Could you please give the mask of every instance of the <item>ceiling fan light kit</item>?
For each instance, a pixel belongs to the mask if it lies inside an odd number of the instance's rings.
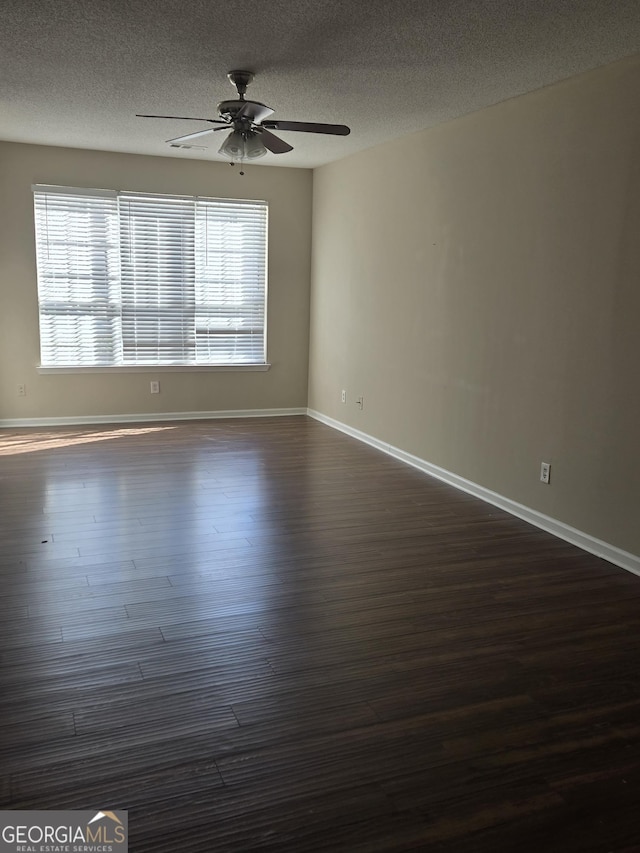
[[[229,158],[233,166],[235,162],[239,162],[241,166],[245,160],[252,160],[263,156],[267,153],[267,149],[264,145],[256,131],[243,131],[233,130],[220,147],[218,153]],[[239,174],[245,174],[242,170]]]
[[[350,128],[344,125],[269,119],[274,110],[262,103],[245,99],[246,88],[255,77],[252,71],[236,70],[228,73],[228,78],[237,91],[239,99],[221,101],[217,106],[219,119],[178,116],[138,115],[138,117],[204,121],[216,126],[175,138],[166,141],[173,147],[181,147],[181,143],[221,130],[232,130],[217,151],[220,155],[228,157],[232,165],[239,163],[241,167],[240,175],[244,174],[242,167],[245,160],[253,160],[263,156],[268,152],[280,154],[293,150],[293,146],[271,132],[272,129],[288,131],[297,131],[345,136],[350,133]]]

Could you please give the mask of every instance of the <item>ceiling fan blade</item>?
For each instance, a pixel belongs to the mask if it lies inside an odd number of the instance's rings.
[[[195,139],[214,132],[224,128],[210,128],[196,132],[184,135],[179,137],[166,140],[167,143],[177,143]]]
[[[227,125],[227,122],[219,120],[207,118],[188,117],[180,116],[152,115],[140,114],[136,114],[136,117],[155,118],[170,119],[203,121],[207,122]]]
[[[289,121],[269,119],[262,123],[262,126],[269,129],[299,131],[345,136],[350,134],[350,128],[345,125],[305,122]]]
[[[267,149],[272,153],[277,154],[286,153],[294,149],[293,147],[283,140],[263,128],[258,128],[260,134],[260,138]]]
[[[244,118],[245,116],[249,117],[250,110],[251,104],[249,101],[244,101],[241,107],[235,113],[233,117],[235,119]]]

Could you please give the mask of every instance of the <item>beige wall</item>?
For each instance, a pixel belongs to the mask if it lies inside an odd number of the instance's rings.
[[[145,413],[305,407],[307,394],[308,336],[312,175],[311,171],[249,165],[243,178],[226,163],[194,161],[4,143],[0,143],[0,419],[102,416]],[[269,256],[268,357],[273,366],[269,372],[236,373],[196,372],[170,372],[44,375],[38,373],[39,349],[32,190],[34,183],[178,194],[196,194],[220,197],[266,199],[269,203]],[[149,394],[149,379],[160,379],[161,394]],[[27,385],[27,397],[16,396],[17,383]]]
[[[620,548],[640,554],[640,59],[634,58],[315,170],[309,406],[316,410]],[[542,460],[552,463],[552,485],[538,482]],[[354,404],[360,393],[365,397],[362,412]],[[346,406],[339,401],[342,388],[349,392]]]

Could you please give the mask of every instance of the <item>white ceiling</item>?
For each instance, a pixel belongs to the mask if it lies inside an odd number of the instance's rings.
[[[4,140],[195,159],[218,159],[219,134],[205,137],[206,151],[170,149],[165,140],[206,127],[196,122],[135,118],[138,112],[216,117],[216,102],[235,96],[225,74],[236,67],[257,73],[247,96],[275,108],[274,118],[349,124],[353,133],[344,138],[289,132],[279,134],[296,147],[292,153],[266,156],[259,163],[311,168],[402,135],[425,128],[630,55],[640,52],[640,2],[634,0],[276,0],[7,0],[3,0],[0,33],[0,137]]]

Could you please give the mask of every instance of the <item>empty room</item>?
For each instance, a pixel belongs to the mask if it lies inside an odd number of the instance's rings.
[[[545,2],[259,2],[40,0],[4,0],[0,47],[0,851],[60,853],[640,853],[640,742],[640,361],[640,5],[624,0],[549,0]]]

